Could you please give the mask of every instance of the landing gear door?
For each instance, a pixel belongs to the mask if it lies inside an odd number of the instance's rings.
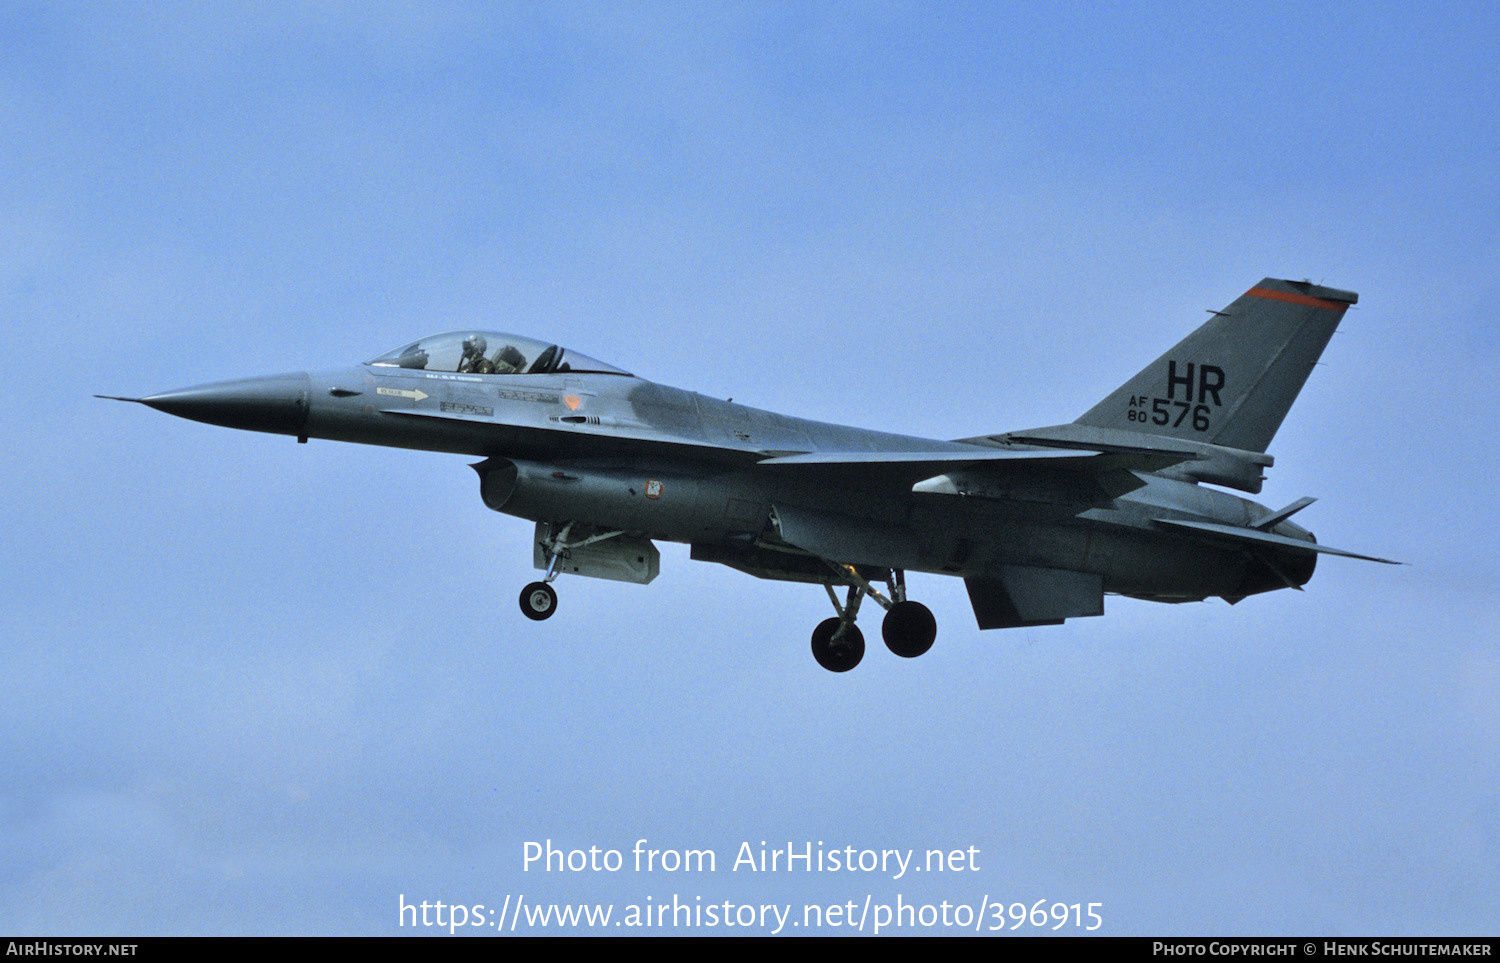
[[[649,583],[659,574],[660,554],[653,542],[643,536],[618,533],[595,537],[581,537],[575,526],[566,537],[568,542],[557,546],[560,554],[557,572],[641,584]],[[546,547],[553,544],[562,526],[538,521],[534,540],[533,559],[536,569],[547,570],[552,561]]]

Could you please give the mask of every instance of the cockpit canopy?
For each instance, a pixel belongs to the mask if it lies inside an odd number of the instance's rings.
[[[494,375],[566,373],[600,373],[628,375],[625,371],[576,352],[540,340],[498,332],[465,330],[432,336],[379,356],[367,363],[374,366],[395,367],[428,371]]]

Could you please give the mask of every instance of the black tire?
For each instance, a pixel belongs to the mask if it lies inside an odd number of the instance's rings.
[[[557,595],[550,585],[544,582],[535,582],[527,585],[520,594],[519,602],[522,613],[530,619],[539,621],[547,619],[555,613],[557,605]]]
[[[849,626],[838,644],[834,644],[832,640],[840,625],[839,618],[829,618],[818,625],[812,635],[811,645],[814,658],[825,669],[832,672],[846,672],[858,665],[866,651],[863,633],[854,625]]]
[[[914,658],[927,652],[935,642],[937,628],[935,617],[925,605],[914,601],[903,601],[894,604],[885,617],[882,624],[882,635],[888,648],[896,655],[905,658]]]

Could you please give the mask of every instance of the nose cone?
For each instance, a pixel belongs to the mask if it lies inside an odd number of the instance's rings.
[[[138,400],[145,405],[175,416],[224,427],[305,436],[308,414],[310,379],[306,372],[223,382],[159,393]]]

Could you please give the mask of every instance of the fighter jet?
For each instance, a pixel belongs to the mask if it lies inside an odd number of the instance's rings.
[[[532,561],[545,574],[519,593],[521,614],[542,621],[558,611],[554,580],[565,574],[649,584],[660,571],[656,539],[688,544],[692,558],[726,565],[754,576],[820,585],[835,609],[811,634],[812,655],[826,670],[845,672],[861,662],[866,643],[855,621],[866,598],[885,609],[881,634],[891,652],[909,659],[930,650],[938,630],[931,610],[908,596],[908,571],[962,577],[979,629],[1040,626],[1103,613],[1106,594],[1173,603],[1219,597],[1233,604],[1250,595],[1307,584],[1321,553],[1396,564],[1324,545],[1289,519],[1315,500],[1304,497],[1275,510],[1221,489],[1260,492],[1273,437],[1356,294],[1304,282],[1264,279],[1072,423],[954,440],[934,440],[818,422],[764,411],[658,384],[544,339],[468,329],[420,339],[354,367],[229,381],[123,400],[208,424],[296,436],[475,456],[481,499],[489,509],[535,522]]]

